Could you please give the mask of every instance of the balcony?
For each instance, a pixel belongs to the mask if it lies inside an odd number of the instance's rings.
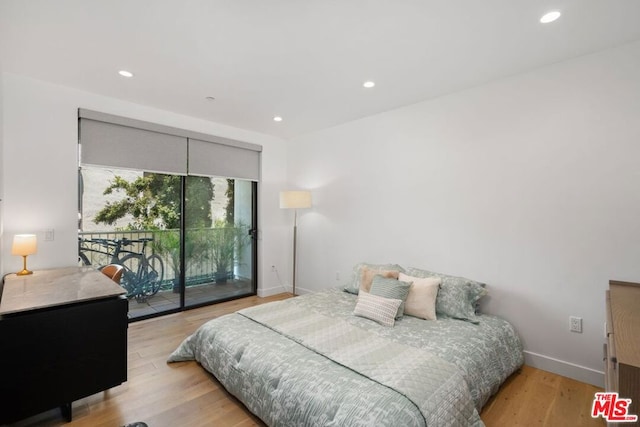
[[[138,318],[180,308],[179,264],[180,260],[180,238],[178,230],[141,230],[143,231],[79,232],[79,259],[81,264],[94,266],[98,268],[111,263],[123,265],[126,269],[120,284],[128,291],[130,318]],[[225,300],[254,293],[250,262],[242,262],[250,256],[248,230],[240,227],[225,227],[221,228],[189,229],[185,240],[185,306],[194,306],[220,300]]]

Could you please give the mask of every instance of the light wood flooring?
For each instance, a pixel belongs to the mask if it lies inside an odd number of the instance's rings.
[[[11,427],[44,426],[99,426],[116,427],[142,420],[150,427],[205,426],[235,427],[264,426],[262,422],[233,397],[210,375],[195,362],[166,363],[167,357],[184,338],[209,319],[250,306],[290,297],[288,293],[266,298],[252,297],[129,324],[129,355],[128,380],[125,384],[73,403],[73,422],[66,424],[56,409],[16,423]],[[521,370],[512,375],[483,409],[481,417],[487,427],[518,426],[545,426],[554,427],[605,426],[603,420],[590,418],[591,403],[598,388],[524,365]]]

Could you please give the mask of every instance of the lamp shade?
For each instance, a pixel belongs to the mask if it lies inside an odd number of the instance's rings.
[[[37,249],[37,242],[35,234],[19,234],[14,236],[12,247],[12,255],[26,256],[28,255],[35,254]]]
[[[280,208],[287,209],[311,208],[311,193],[308,191],[280,191]]]

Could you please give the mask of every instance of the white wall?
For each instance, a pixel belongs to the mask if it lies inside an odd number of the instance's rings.
[[[3,74],[0,92],[4,115],[2,132],[0,184],[4,182],[3,208],[4,236],[0,258],[4,264],[4,272],[16,271],[21,265],[21,258],[10,255],[11,235],[18,233],[38,233],[38,253],[28,258],[29,268],[39,269],[73,265],[77,264],[77,110],[80,107],[244,141],[262,145],[262,177],[259,196],[260,218],[259,230],[260,260],[260,294],[281,292],[282,288],[271,270],[271,264],[284,265],[288,262],[287,247],[282,244],[286,229],[286,222],[278,206],[278,192],[284,186],[286,169],[286,143],[281,139],[147,107],[11,74]],[[55,229],[55,241],[44,242],[44,229]]]
[[[640,48],[638,43],[576,59],[466,91],[355,121],[289,141],[289,185],[313,190],[314,208],[299,216],[299,288],[315,290],[345,282],[355,262],[393,262],[486,281],[491,294],[483,302],[483,311],[497,314],[513,322],[523,340],[529,364],[595,384],[602,384],[602,353],[605,291],[609,279],[640,281]],[[568,331],[570,314],[584,318],[582,335]]]

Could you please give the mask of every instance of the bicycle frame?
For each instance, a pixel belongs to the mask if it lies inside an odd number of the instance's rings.
[[[110,263],[122,265],[125,269],[120,283],[127,291],[127,298],[135,297],[138,302],[146,302],[147,298],[156,294],[164,277],[164,264],[161,258],[156,254],[146,255],[146,249],[149,242],[154,240],[151,238],[133,239],[102,239],[98,238],[90,239],[79,238],[79,257],[84,265],[91,265],[91,261],[84,252],[92,252],[107,256]],[[125,247],[137,243],[142,245],[139,252],[126,249]]]

